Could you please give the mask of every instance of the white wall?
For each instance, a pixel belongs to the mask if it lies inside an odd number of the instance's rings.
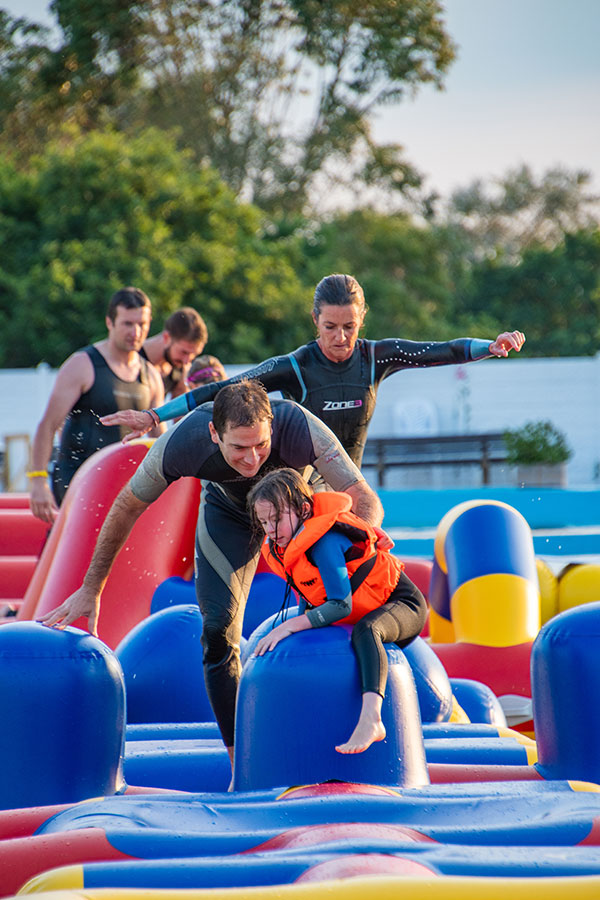
[[[371,437],[395,434],[436,434],[492,432],[517,427],[531,420],[550,420],[565,433],[574,453],[568,467],[569,486],[599,485],[600,479],[600,353],[594,357],[522,360],[518,359],[500,359],[486,360],[463,366],[404,371],[388,379],[380,388],[377,409],[369,431]],[[407,421],[420,422],[421,428],[405,428]]]
[[[468,365],[404,371],[388,379],[380,388],[377,407],[370,429],[371,437],[405,434],[443,434],[497,431],[521,425],[530,420],[548,419],[565,432],[575,453],[569,464],[569,486],[599,485],[600,478],[600,354],[594,357],[522,360],[486,360]],[[32,437],[46,404],[56,373],[43,365],[35,369],[0,370],[0,444],[4,444],[5,435],[27,433]],[[226,367],[229,375],[242,371],[243,366]],[[444,476],[446,487],[452,474],[446,470]]]

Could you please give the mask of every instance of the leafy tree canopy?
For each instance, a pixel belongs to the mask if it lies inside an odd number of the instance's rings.
[[[445,31],[441,4],[435,0],[151,0],[53,0],[51,5],[60,29],[59,47],[39,47],[32,35],[18,34],[5,16],[3,35],[11,66],[9,82],[22,85],[19,116],[10,104],[0,104],[0,125],[25,155],[36,146],[31,137],[32,126],[37,136],[68,120],[88,129],[110,122],[131,134],[150,123],[166,130],[177,127],[179,146],[190,148],[198,161],[209,161],[235,192],[280,215],[295,214],[316,198],[316,184],[343,175],[348,183],[373,183],[402,195],[420,185],[418,173],[404,160],[400,145],[377,146],[370,131],[372,112],[429,82],[439,86],[454,57],[454,46]]]
[[[376,339],[392,336],[400,336],[415,340],[432,339],[443,340],[459,336],[452,324],[452,305],[454,286],[449,275],[444,244],[432,229],[415,225],[407,215],[390,216],[366,209],[340,216],[320,226],[305,240],[300,272],[305,283],[313,285],[326,274],[340,272],[353,275],[362,285],[369,308],[364,335]]]
[[[600,345],[600,231],[596,228],[565,235],[560,243],[551,249],[541,247],[525,250],[518,265],[491,260],[484,261],[473,270],[470,284],[457,305],[457,313],[472,321],[483,314],[523,331],[527,337],[527,354],[540,357],[595,355]]]
[[[565,233],[597,225],[600,198],[590,192],[591,174],[584,171],[570,171],[563,167],[555,167],[536,177],[528,166],[523,165],[517,169],[508,171],[504,176],[488,183],[477,181],[453,194],[450,201],[448,221],[464,231],[470,240],[474,254],[479,258],[501,256],[514,262],[524,250],[537,246],[550,248],[560,243]]]
[[[133,284],[145,290],[152,300],[156,330],[167,315],[182,304],[196,307],[206,320],[210,337],[209,349],[226,360],[257,361],[305,339],[308,333],[309,294],[294,275],[294,241],[265,239],[265,219],[258,209],[240,203],[212,169],[199,169],[162,134],[151,129],[133,140],[117,134],[97,132],[86,136],[69,135],[66,142],[50,144],[25,173],[0,160],[0,240],[4,249],[0,266],[0,367],[34,366],[43,359],[55,367],[82,344],[105,336],[105,311],[109,297],[121,286]]]

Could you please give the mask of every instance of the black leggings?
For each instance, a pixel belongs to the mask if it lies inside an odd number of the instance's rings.
[[[244,613],[250,586],[257,567],[260,550],[260,536],[253,532],[249,517],[244,508],[235,506],[218,485],[203,482],[196,538],[195,576],[196,594],[203,620],[202,636],[204,676],[208,696],[226,747],[234,745],[235,704],[241,670],[240,657],[240,643]]]
[[[353,648],[357,657],[360,673],[362,693],[375,692],[384,697],[388,671],[388,658],[383,643],[394,643],[401,648],[406,647],[421,631],[427,618],[427,605],[422,593],[412,582],[403,571],[395,588],[385,604],[366,614],[354,625],[351,638]]]

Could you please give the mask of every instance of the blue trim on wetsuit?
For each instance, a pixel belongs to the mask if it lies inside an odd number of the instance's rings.
[[[370,375],[371,384],[375,384],[375,341],[367,341],[371,360]]]
[[[477,360],[492,356],[491,355],[489,350],[490,344],[492,342],[479,339],[471,339],[469,350],[471,360]]]
[[[302,404],[306,398],[307,394],[307,388],[304,379],[303,379],[299,365],[293,353],[290,353],[288,357],[294,371],[297,377],[302,390],[301,398],[297,402]]]
[[[179,417],[196,408],[195,400],[191,391],[189,391],[167,402],[159,408],[153,411],[157,413],[160,422],[168,421],[172,418]]]
[[[325,590],[326,601],[317,607],[304,610],[312,627],[320,627],[332,624],[349,615],[352,610],[352,591],[344,553],[353,545],[349,538],[338,532],[330,530],[311,546],[309,552],[309,559],[318,570]]]

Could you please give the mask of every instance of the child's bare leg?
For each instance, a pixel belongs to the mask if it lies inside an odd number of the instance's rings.
[[[336,750],[341,753],[358,753],[364,751],[374,742],[383,740],[387,734],[381,718],[382,696],[375,692],[367,692],[362,695],[361,712],[356,726],[349,740],[343,744],[336,746]]]

